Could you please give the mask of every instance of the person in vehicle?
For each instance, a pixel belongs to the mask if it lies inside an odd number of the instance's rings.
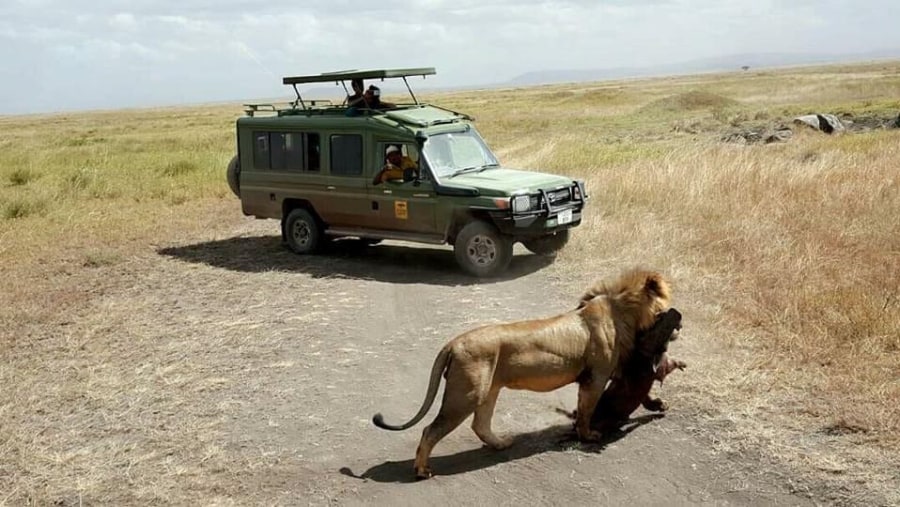
[[[366,103],[364,91],[364,83],[362,79],[357,78],[351,80],[351,86],[355,94],[347,96],[347,107],[350,108],[354,107],[358,108],[362,107],[366,107]]]
[[[390,145],[386,151],[386,162],[384,166],[375,176],[372,181],[373,185],[377,185],[385,181],[394,180],[410,181],[419,175],[419,169],[417,164],[409,157],[402,154],[399,148],[395,145]]]
[[[380,97],[381,93],[380,88],[371,84],[364,94],[365,101],[370,109],[392,109],[397,107],[392,103],[382,101]]]

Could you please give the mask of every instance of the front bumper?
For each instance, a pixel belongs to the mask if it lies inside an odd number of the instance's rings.
[[[515,237],[530,237],[541,236],[554,233],[558,231],[578,226],[581,222],[583,206],[579,202],[577,205],[557,207],[549,214],[545,211],[520,214],[513,214],[508,211],[496,211],[491,213],[492,220],[501,233]],[[571,210],[571,220],[567,223],[559,224],[559,215]]]
[[[584,207],[588,198],[583,180],[576,180],[577,188],[570,190],[572,199],[560,202],[558,192],[562,189],[545,190],[541,188],[538,198],[538,206],[530,211],[515,213],[511,210],[495,211],[491,212],[491,217],[496,227],[504,234],[519,238],[523,238],[543,236],[580,225]],[[550,198],[553,192],[557,193],[556,197]]]

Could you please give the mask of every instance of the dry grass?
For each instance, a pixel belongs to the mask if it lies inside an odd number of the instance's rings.
[[[278,370],[282,343],[297,338],[298,324],[315,318],[314,314],[298,316],[284,303],[278,320],[290,324],[273,332],[265,319],[254,315],[252,309],[268,303],[263,290],[253,299],[238,301],[234,288],[259,282],[236,273],[225,276],[211,268],[193,277],[196,286],[172,284],[185,275],[176,262],[148,273],[140,256],[114,266],[104,262],[66,280],[64,289],[74,296],[90,296],[89,301],[79,300],[79,311],[47,315],[12,347],[5,343],[4,362],[0,367],[0,383],[5,386],[0,411],[3,428],[16,428],[0,436],[0,505],[112,505],[183,504],[202,499],[205,504],[232,504],[241,486],[232,475],[255,473],[254,466],[261,461],[258,450],[223,452],[238,439],[226,427],[252,396],[235,394],[249,389],[273,370]],[[266,274],[267,284],[284,285],[282,294],[291,294],[283,277]],[[208,294],[220,294],[215,305],[208,305]]]
[[[561,271],[603,273],[637,261],[663,267],[676,278],[678,294],[713,323],[717,347],[732,353],[735,363],[709,364],[698,405],[729,399],[729,416],[768,432],[790,427],[794,435],[844,435],[844,459],[864,462],[876,452],[900,450],[900,219],[900,130],[831,137],[801,130],[785,145],[743,146],[719,143],[722,130],[749,120],[777,123],[812,111],[887,115],[900,113],[900,64],[771,71],[450,94],[426,99],[475,114],[480,129],[505,163],[585,177],[592,198],[590,214],[556,264]],[[226,349],[261,355],[267,343],[246,342],[227,330],[205,342],[155,341],[156,335],[136,331],[137,343],[104,334],[110,329],[136,329],[127,309],[101,297],[115,284],[132,283],[138,305],[141,283],[124,276],[156,242],[229,229],[239,214],[224,179],[224,167],[233,152],[233,119],[241,110],[235,106],[0,118],[0,255],[5,287],[0,296],[0,427],[7,429],[0,436],[0,504],[23,499],[76,505],[85,491],[96,501],[177,502],[172,476],[200,488],[201,474],[234,474],[245,464],[219,461],[216,415],[191,412],[172,426],[171,413],[195,398],[188,385],[215,390],[218,380],[204,364],[225,370],[242,358]],[[120,483],[129,485],[125,498],[105,496]],[[769,443],[789,445],[767,433]],[[820,463],[837,458],[824,452]],[[164,309],[144,308],[152,316]]]
[[[605,211],[586,225],[592,233],[578,235],[564,259],[579,266],[599,256],[610,267],[638,259],[698,275],[715,277],[718,286],[707,288],[706,298],[720,303],[730,326],[739,325],[757,338],[761,353],[756,366],[791,376],[816,378],[817,398],[809,400],[809,409],[832,421],[852,421],[891,446],[899,445],[900,408],[885,401],[900,398],[900,288],[895,281],[900,279],[900,173],[897,168],[899,132],[869,134],[864,147],[850,138],[838,140],[809,136],[791,145],[772,147],[701,146],[674,151],[659,159],[586,173],[595,203]],[[637,236],[623,251],[620,241],[630,234]]]
[[[534,156],[526,149],[508,152],[505,161],[585,177],[595,208],[556,265],[575,281],[571,290],[580,291],[579,272],[609,273],[635,261],[661,267],[677,278],[681,303],[696,311],[695,319],[714,323],[704,331],[724,347],[715,362],[698,360],[709,375],[685,376],[697,393],[694,405],[718,412],[717,418],[735,425],[735,442],[762,443],[779,459],[853,483],[892,484],[896,479],[900,441],[900,376],[900,166],[900,129],[832,137],[802,129],[785,145],[743,146],[717,142],[722,130],[752,120],[788,125],[793,114],[832,112],[893,117],[900,113],[900,82],[895,72],[880,79],[864,71],[855,75],[833,74],[831,83],[811,74],[765,76],[762,82],[722,85],[732,78],[708,80],[706,90],[725,94],[753,107],[717,102],[708,108],[683,103],[684,92],[648,100],[641,110],[653,109],[663,125],[699,124],[700,135],[680,128],[663,134],[659,125],[633,122],[627,139],[612,139],[609,131],[554,132],[550,152]],[[785,105],[777,95],[766,105],[762,88],[782,78],[788,82],[809,84],[810,97],[793,97],[795,104]],[[628,116],[615,120],[597,116],[594,124],[632,121]],[[849,90],[859,90],[864,98],[853,103]]]

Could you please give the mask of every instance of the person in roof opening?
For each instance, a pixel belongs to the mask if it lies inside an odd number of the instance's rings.
[[[354,107],[358,108],[361,107],[366,107],[364,88],[364,83],[362,79],[356,78],[351,80],[351,84],[354,94],[347,97],[347,108]]]
[[[386,162],[383,168],[377,173],[373,179],[372,184],[377,185],[388,180],[395,180],[410,181],[419,175],[419,167],[410,157],[402,155],[400,149],[395,145],[390,145],[386,151]]]
[[[381,93],[380,89],[376,86],[370,84],[364,95],[365,102],[367,103],[369,108],[374,109],[391,109],[396,107],[394,104],[382,101],[380,97]]]

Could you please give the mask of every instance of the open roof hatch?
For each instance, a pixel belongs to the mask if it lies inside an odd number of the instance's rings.
[[[306,110],[306,107],[297,88],[298,84],[329,82],[341,83],[345,91],[349,95],[345,81],[356,79],[375,79],[402,78],[415,104],[419,104],[406,78],[410,76],[424,76],[436,74],[434,67],[424,67],[421,68],[383,69],[369,70],[354,70],[331,72],[312,75],[283,77],[283,84],[292,86],[296,94],[297,98],[294,105],[298,103]]]

